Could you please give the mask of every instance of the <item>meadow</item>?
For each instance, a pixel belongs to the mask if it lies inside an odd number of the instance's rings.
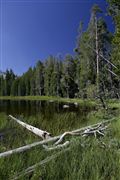
[[[86,137],[66,137],[65,141],[71,139],[71,142],[68,148],[62,148],[61,150],[45,151],[42,146],[37,146],[27,151],[9,156],[9,157],[0,158],[0,179],[46,179],[57,179],[66,179],[74,180],[72,179],[89,180],[105,180],[103,179],[115,180],[119,179],[120,175],[120,130],[120,103],[116,101],[109,101],[109,106],[108,110],[102,109],[100,105],[96,101],[97,106],[89,111],[85,115],[83,110],[83,114],[80,114],[77,112],[65,110],[65,111],[61,113],[55,112],[51,115],[51,111],[47,116],[45,111],[45,113],[38,113],[34,115],[25,116],[24,114],[18,115],[19,119],[39,128],[46,130],[54,136],[58,135],[68,130],[72,130],[106,120],[114,118],[115,120],[111,123],[106,131],[105,136],[96,138],[94,136]],[[40,140],[40,138],[29,132],[22,127],[11,120],[5,112],[1,112],[0,115],[0,152],[5,152],[5,151],[29,144]],[[26,173],[26,169],[34,165],[37,164],[31,172]],[[79,108],[83,107],[83,102]],[[90,105],[88,103],[88,108]]]

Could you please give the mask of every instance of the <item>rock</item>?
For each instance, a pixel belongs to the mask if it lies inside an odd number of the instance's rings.
[[[73,104],[76,106],[78,106],[78,103],[76,102]]]
[[[63,105],[63,108],[69,108],[69,105]]]
[[[54,102],[54,100],[49,100],[49,102]]]

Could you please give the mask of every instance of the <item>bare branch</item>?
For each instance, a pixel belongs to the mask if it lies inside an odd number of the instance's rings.
[[[90,47],[89,48],[93,50],[96,54],[104,59],[104,60],[115,68],[117,69],[117,67],[111,62],[107,59],[101,54],[100,53],[98,54],[96,50],[92,48],[89,44],[86,45]]]
[[[70,143],[71,142],[67,141],[65,143],[58,145],[54,145],[51,147],[44,145],[43,146],[47,152],[48,151],[49,151],[63,148],[68,146]]]
[[[59,139],[55,144],[56,145],[60,144],[63,140],[66,135],[80,135],[80,133],[70,132],[66,132],[62,134]]]
[[[0,158],[3,157],[4,157],[17,153],[23,152],[32,148],[33,147],[40,145],[47,144],[45,143],[53,142],[59,139],[61,139],[59,138],[63,135],[58,135],[60,136],[51,137],[51,138],[36,142],[35,142],[31,144],[26,145],[15,149],[11,150],[1,153],[0,154]],[[71,131],[71,133],[78,133],[82,132],[81,133],[88,129],[92,128],[96,128],[96,126],[101,126],[101,124],[104,125],[110,122],[116,120],[114,119],[109,119],[111,120],[107,120],[96,124],[94,124],[90,126],[85,127],[75,130]]]
[[[107,69],[110,73],[117,77],[118,77],[114,72],[109,69]]]

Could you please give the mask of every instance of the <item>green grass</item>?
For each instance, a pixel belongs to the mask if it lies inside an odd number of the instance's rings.
[[[54,160],[48,164],[44,167],[37,169],[35,173],[38,175],[36,175],[32,176],[35,177],[32,179],[40,177],[36,172],[39,170],[41,174],[40,175],[46,179],[56,179],[54,180],[61,179],[67,179],[71,180],[75,179],[80,180],[86,179],[87,180],[100,180],[112,179],[119,179],[120,175],[120,162],[119,164],[120,158],[118,152],[117,154],[118,149],[114,146],[110,148],[102,148],[100,142],[100,140],[88,138],[89,139],[80,139],[75,143],[71,146],[71,150],[68,152],[63,154],[55,160]],[[106,137],[106,142],[109,139],[107,138]],[[101,141],[105,141],[105,140],[103,140]]]
[[[95,110],[90,112],[85,116],[81,117],[77,116],[74,112],[59,114],[55,113],[54,116],[49,117],[49,121],[45,119],[44,115],[39,114],[35,116],[31,116],[28,118],[21,116],[19,118],[39,128],[44,129],[50,132],[54,135],[60,134],[67,130],[71,130],[76,129],[80,127],[95,123],[100,121],[114,118],[117,120],[112,122],[107,131],[105,137],[100,138],[96,139],[95,137],[82,138],[76,137],[71,139],[72,142],[70,146],[70,150],[66,152],[61,153],[61,155],[42,166],[38,166],[35,170],[33,174],[27,175],[20,178],[25,180],[29,179],[34,180],[42,179],[49,180],[57,180],[61,179],[70,180],[119,180],[120,174],[120,106],[119,102],[114,102],[109,104],[110,109],[106,110],[102,109]],[[39,162],[49,156],[58,152],[57,150],[52,152],[45,152],[41,146],[38,146],[26,152],[12,155],[12,156],[0,159],[0,179],[11,179],[19,173],[28,167]],[[28,132],[8,118],[4,113],[0,113],[0,131],[7,129],[13,129],[13,131],[5,134],[4,138],[1,142],[0,149],[1,152],[34,142],[39,140],[39,138]],[[105,146],[101,143],[104,142]]]
[[[42,100],[53,101],[66,102],[70,102],[68,103],[73,102],[73,103],[76,102],[81,104],[85,104],[90,105],[88,104],[92,105],[94,105],[97,103],[93,100],[89,100],[89,99],[84,100],[76,98],[72,99],[73,98],[65,98],[50,96],[0,96],[0,100]]]
[[[116,108],[120,109],[120,100],[115,101],[117,100],[109,100],[108,103],[110,108]]]

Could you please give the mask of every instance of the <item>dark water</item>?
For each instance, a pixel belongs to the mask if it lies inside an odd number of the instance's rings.
[[[16,101],[10,100],[0,100],[0,112],[3,112],[7,114],[7,115],[10,114],[15,115],[19,115],[23,114],[24,116],[28,116],[35,115],[40,113],[48,116],[53,114],[56,113],[74,112],[79,115],[81,114],[85,114],[93,110],[93,107],[92,107],[85,105],[77,105],[73,103],[57,102],[44,101],[40,101],[20,100],[14,100]],[[65,108],[64,109],[64,105],[68,105],[70,107]]]

